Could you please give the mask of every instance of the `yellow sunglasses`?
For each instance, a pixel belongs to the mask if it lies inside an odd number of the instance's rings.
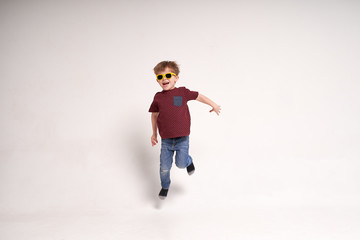
[[[173,76],[177,76],[176,75],[175,73],[165,73],[167,74],[162,74],[156,75],[157,80],[159,81],[163,79],[164,78],[169,79]]]

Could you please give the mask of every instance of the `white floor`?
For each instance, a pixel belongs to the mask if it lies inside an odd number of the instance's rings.
[[[198,159],[196,173],[189,178],[185,171],[174,167],[172,171],[172,184],[167,199],[162,201],[157,198],[159,183],[157,166],[149,161],[145,165],[147,159],[141,154],[136,158],[130,158],[133,165],[143,167],[134,168],[124,165],[130,174],[115,168],[114,172],[106,171],[100,168],[84,171],[76,171],[77,175],[67,181],[62,176],[71,177],[70,171],[59,170],[59,177],[47,175],[45,170],[39,181],[35,181],[38,175],[32,174],[32,180],[26,184],[25,180],[18,183],[10,178],[21,179],[14,173],[6,176],[7,182],[15,182],[8,188],[3,187],[2,202],[0,217],[0,240],[73,240],[166,239],[193,239],[298,240],[360,240],[360,196],[357,192],[357,175],[343,166],[347,166],[345,159],[336,169],[336,178],[322,172],[331,172],[332,166],[330,161],[325,164],[313,162],[311,169],[302,161],[300,166],[288,161],[298,171],[290,171],[294,168],[283,164],[275,164],[284,168],[281,173],[267,166],[265,171],[253,171],[245,165],[232,171],[234,165],[223,164],[221,174],[211,166],[216,166],[211,158],[204,153],[203,158],[207,160],[206,164]],[[43,166],[50,171],[50,166]],[[45,184],[41,185],[41,178]]]
[[[48,240],[52,239],[57,240],[128,239],[257,239],[261,240],[272,239],[277,240],[282,239],[331,240],[335,239],[344,240],[360,240],[360,207],[324,206],[261,206],[227,205],[225,201],[222,205],[211,205],[211,200],[203,203],[196,201],[192,202],[189,195],[179,192],[164,201],[155,200],[138,207],[127,206],[111,211],[92,210],[82,211],[44,212],[35,214],[13,215],[2,215],[0,221],[0,240]]]

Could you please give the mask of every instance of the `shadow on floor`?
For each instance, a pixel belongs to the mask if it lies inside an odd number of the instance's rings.
[[[144,198],[148,202],[152,202],[155,208],[160,205],[158,202],[158,192],[160,191],[159,162],[159,149],[151,148],[150,138],[140,130],[135,129],[127,134],[127,148],[130,154],[130,158],[129,159],[133,174],[135,174],[139,180],[139,196]]]

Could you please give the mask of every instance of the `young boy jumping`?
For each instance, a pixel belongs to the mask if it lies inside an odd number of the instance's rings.
[[[176,62],[170,61],[164,61],[157,64],[154,69],[157,81],[163,91],[156,93],[153,101],[150,107],[152,127],[153,133],[151,137],[152,147],[158,143],[157,134],[158,129],[161,137],[160,170],[161,188],[159,195],[159,199],[166,199],[170,184],[170,170],[172,166],[174,152],[176,152],[175,159],[176,166],[180,168],[186,168],[189,175],[193,174],[195,170],[194,164],[189,152],[189,140],[191,120],[187,102],[191,100],[196,100],[211,106],[210,112],[215,112],[218,116],[222,108],[205,96],[195,91],[191,91],[184,87],[175,87],[176,82],[179,80],[179,68]]]

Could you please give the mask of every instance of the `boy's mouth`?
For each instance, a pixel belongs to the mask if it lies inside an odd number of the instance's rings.
[[[170,83],[168,82],[163,82],[163,84],[162,82],[163,86],[168,85]]]

